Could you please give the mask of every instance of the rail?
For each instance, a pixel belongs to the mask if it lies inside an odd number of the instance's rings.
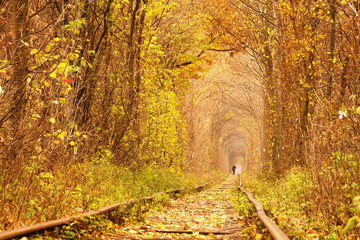
[[[257,212],[257,215],[258,217],[268,230],[274,239],[275,240],[288,240],[290,239],[270,218],[266,215],[262,206],[261,203],[254,198],[251,193],[247,192],[244,188],[240,187],[240,191],[241,190],[246,194],[248,198],[253,204],[254,205]]]
[[[0,232],[0,240],[3,240],[23,236],[28,235],[32,233],[43,231],[47,229],[51,229],[51,228],[60,226],[65,225],[77,220],[95,215],[100,215],[111,211],[116,209],[121,206],[131,205],[137,202],[145,201],[154,199],[158,196],[162,194],[170,194],[179,193],[190,189],[184,187],[179,189],[171,190],[163,192],[160,192],[151,196],[136,199],[136,198],[125,201],[107,206],[94,211],[81,214],[75,216],[58,219],[32,225],[14,229]],[[192,190],[199,191],[204,189],[211,184],[208,182],[204,184],[196,187]]]

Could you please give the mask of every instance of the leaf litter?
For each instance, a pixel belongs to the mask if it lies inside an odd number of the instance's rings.
[[[126,225],[116,228],[115,233],[103,235],[103,239],[239,239],[242,222],[237,212],[232,207],[234,203],[231,197],[231,190],[234,186],[229,179],[219,185],[199,193],[186,195],[177,199],[169,199],[165,207],[161,209],[153,209],[143,215],[143,222],[127,223]]]

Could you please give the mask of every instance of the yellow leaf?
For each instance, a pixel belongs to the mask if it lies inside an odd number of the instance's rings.
[[[81,59],[81,64],[84,68],[86,65],[86,60],[85,59]]]
[[[49,76],[53,78],[57,78],[56,72],[54,70],[52,73],[51,72]]]
[[[69,55],[69,59],[72,60],[74,60],[78,58],[80,56],[76,53],[72,53]]]
[[[56,121],[55,118],[50,118],[49,120],[53,125]]]
[[[72,140],[70,143],[71,146],[74,146],[75,144],[74,140],[73,142]]]
[[[64,140],[65,134],[66,136],[66,132],[64,131],[60,131],[60,132],[57,136],[59,139]]]
[[[30,52],[31,55],[35,55],[38,51],[37,49],[32,49]]]
[[[40,115],[38,114],[33,114],[32,117],[32,119],[40,118]]]
[[[360,105],[358,108],[357,106],[356,113],[356,114],[360,114]]]
[[[51,50],[52,46],[51,45],[47,45],[48,46],[45,46],[44,50],[46,51],[44,52],[49,52]]]

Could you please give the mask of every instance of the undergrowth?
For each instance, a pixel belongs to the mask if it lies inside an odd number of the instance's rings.
[[[6,184],[0,181],[0,231],[17,227],[60,218],[94,210],[112,204],[124,201],[133,198],[138,198],[151,195],[158,192],[185,187],[191,188],[205,181],[205,176],[196,176],[194,173],[175,171],[169,168],[162,168],[154,165],[150,166],[144,166],[135,171],[119,166],[111,164],[110,157],[105,154],[91,161],[86,161],[75,164],[69,167],[60,167],[52,170],[44,169],[41,163],[34,162],[30,164],[23,171],[17,181]]]
[[[246,194],[236,188],[235,187],[232,191],[231,197],[233,202],[233,207],[239,215],[241,230],[242,237],[245,239],[254,239],[259,240],[263,239],[267,240],[268,239],[272,239],[270,234],[266,228],[262,223],[257,217],[255,208],[251,202],[247,198]]]
[[[131,221],[142,221],[142,215],[151,208],[162,208],[168,201],[170,196],[167,194],[160,194],[152,200],[144,201],[140,201],[133,204],[127,204],[114,210],[102,215],[96,215],[84,218],[74,221],[67,225],[56,227],[51,231],[47,231],[33,234],[22,238],[19,240],[40,240],[71,239],[103,239],[116,232],[116,229],[121,227],[124,223]]]
[[[318,206],[314,202],[314,193],[316,193],[316,188],[309,174],[301,168],[293,168],[282,178],[274,180],[264,177],[249,180],[245,179],[246,184],[244,186],[262,205],[265,210],[267,215],[274,220],[279,227],[292,239],[353,239],[351,235],[347,235],[347,228],[351,229],[355,228],[357,216],[353,217],[354,226],[346,226],[341,225],[335,226],[329,226],[321,211],[318,210]],[[243,208],[240,212],[245,214],[252,209],[246,205],[242,204]],[[245,196],[239,195],[239,201],[248,201]]]

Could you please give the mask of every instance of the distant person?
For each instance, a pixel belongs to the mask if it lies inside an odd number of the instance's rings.
[[[232,168],[233,175],[235,175],[236,167],[234,164]]]
[[[238,165],[240,166],[236,167],[235,171],[235,175],[238,175],[239,177],[239,189],[241,187],[242,183],[241,179],[241,175],[243,171],[243,166],[242,165]]]

